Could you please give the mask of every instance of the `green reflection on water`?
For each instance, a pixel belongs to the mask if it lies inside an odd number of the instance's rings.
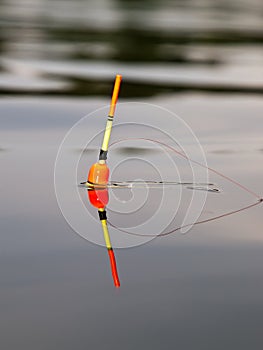
[[[0,53],[5,58],[23,59],[28,62],[32,60],[43,61],[68,62],[77,68],[80,62],[88,66],[90,61],[124,64],[126,68],[135,69],[143,64],[157,64],[165,68],[167,63],[178,66],[187,71],[188,67],[204,67],[212,69],[228,65],[232,60],[233,52],[226,52],[226,48],[240,49],[241,55],[251,50],[251,45],[258,50],[263,40],[263,34],[260,23],[260,7],[256,1],[221,3],[209,3],[205,4],[201,1],[161,1],[156,0],[110,1],[107,8],[102,1],[85,1],[77,0],[73,3],[67,0],[50,2],[41,1],[31,2],[15,0],[11,3],[0,1],[0,18],[2,29],[0,33]],[[62,74],[57,71],[29,72],[30,76],[35,75],[47,79],[62,79],[69,83],[66,87],[37,89],[33,88],[22,89],[15,84],[15,78],[19,79],[26,72],[19,72],[12,64],[7,67],[0,62],[0,94],[28,95],[107,96],[112,83],[109,77],[100,73],[98,67],[98,78],[75,75],[74,73]],[[164,93],[194,91],[241,93],[263,93],[263,86],[254,85],[246,86],[241,83],[231,84],[205,83],[201,81],[192,83],[191,76],[184,81],[153,79],[149,82],[139,78],[127,79],[122,90],[122,97],[146,97]],[[12,84],[9,86],[1,74],[11,74]],[[248,67],[254,63],[247,62]]]

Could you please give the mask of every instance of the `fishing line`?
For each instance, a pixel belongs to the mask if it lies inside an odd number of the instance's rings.
[[[204,168],[210,171],[231,183],[236,186],[245,191],[258,200],[256,202],[234,210],[226,212],[222,214],[205,219],[197,221],[193,223],[181,226],[169,231],[158,234],[141,234],[133,232],[128,231],[120,228],[116,226],[108,220],[108,224],[112,227],[121,232],[132,235],[139,236],[156,237],[160,237],[167,236],[181,229],[196,225],[205,223],[209,222],[235,214],[246,210],[256,206],[263,202],[263,198],[253,191],[248,188],[237,181],[225,175],[218,171],[188,157],[185,153],[181,152],[170,146],[160,141],[148,138],[124,138],[126,139],[121,139],[111,143],[109,147],[111,147],[116,144],[129,140],[137,140],[135,141],[142,140],[152,142],[160,145],[166,148],[187,160]]]
[[[211,192],[220,192],[220,189],[216,188],[214,183],[188,182],[156,181],[121,181],[123,182],[115,181],[111,181],[106,184],[98,184],[88,181],[80,183],[79,187],[83,187],[89,190],[116,189],[114,188],[121,189],[133,189],[144,188],[146,187],[151,189],[165,187],[183,186],[188,189],[195,190],[201,190]]]
[[[218,171],[203,164],[190,158],[184,153],[177,150],[171,146],[168,145],[160,141],[155,140],[147,138],[128,138],[124,139],[121,139],[111,143],[109,147],[111,147],[116,144],[129,140],[140,140],[149,141],[163,146],[169,149],[173,152],[179,155],[187,160],[204,168],[216,174],[234,184],[258,199],[258,200],[263,199],[259,195],[243,185],[235,180],[223,174]]]

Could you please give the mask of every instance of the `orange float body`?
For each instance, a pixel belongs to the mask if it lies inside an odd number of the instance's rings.
[[[96,163],[91,166],[88,176],[88,182],[96,186],[92,189],[88,190],[88,196],[91,204],[98,209],[102,209],[103,208],[108,204],[109,198],[108,193],[108,189],[104,187],[105,188],[102,187],[108,185],[109,174],[109,170],[106,164],[104,164]],[[98,186],[103,186],[100,188]]]
[[[95,185],[107,185],[109,177],[109,169],[107,165],[105,164],[96,163],[91,166],[88,176],[88,182]]]

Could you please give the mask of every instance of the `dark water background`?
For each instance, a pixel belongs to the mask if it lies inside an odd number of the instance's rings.
[[[157,104],[178,114],[193,129],[205,151],[209,165],[238,180],[262,196],[263,125],[262,112],[263,73],[262,28],[263,5],[261,1],[149,1],[96,1],[0,0],[0,119],[1,201],[0,268],[1,300],[0,341],[1,349],[171,349],[262,349],[263,293],[263,271],[262,206],[213,222],[195,227],[186,235],[173,235],[136,248],[116,250],[122,287],[115,291],[112,283],[105,249],[87,242],[76,235],[63,218],[56,201],[53,181],[54,163],[58,148],[66,132],[83,116],[108,103],[114,75],[119,71],[124,77],[120,98],[124,101],[136,101]],[[223,192],[219,202],[228,207],[227,196]],[[78,150],[77,145],[72,145],[69,156]],[[98,223],[98,236],[102,232]]]

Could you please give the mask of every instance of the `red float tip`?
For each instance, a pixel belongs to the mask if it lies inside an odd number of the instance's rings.
[[[112,249],[109,249],[108,252],[110,260],[112,275],[115,287],[119,288],[120,287],[120,283],[118,275],[117,267],[114,253]]]

